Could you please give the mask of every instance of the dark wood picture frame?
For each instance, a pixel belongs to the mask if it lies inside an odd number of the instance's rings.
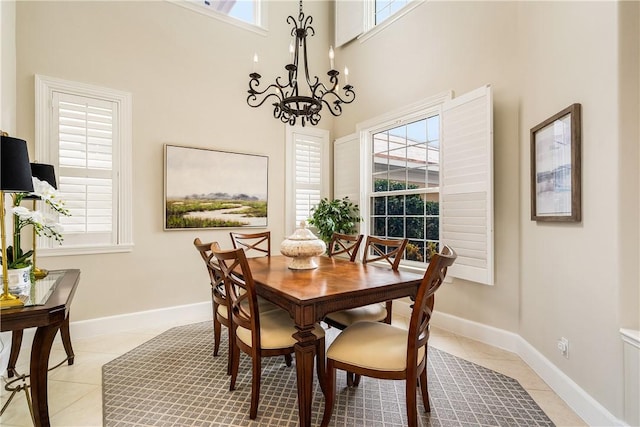
[[[534,127],[530,130],[531,150],[531,220],[553,222],[581,222],[581,105],[575,103]]]

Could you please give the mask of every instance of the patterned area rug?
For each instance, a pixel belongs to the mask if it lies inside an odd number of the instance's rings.
[[[103,366],[103,409],[104,425],[108,427],[129,426],[297,426],[298,417],[295,366],[287,367],[282,356],[263,359],[261,397],[256,421],[249,419],[251,384],[250,362],[246,355],[242,354],[236,391],[228,392],[229,378],[226,374],[227,348],[225,328],[218,358],[212,357],[213,330],[211,321],[171,329]],[[431,414],[426,413],[418,396],[419,424],[425,426],[553,426],[552,422],[516,380],[431,347],[428,354],[429,391],[431,400]],[[372,426],[401,427],[406,425],[404,381],[377,380],[363,377],[358,388],[347,389],[345,374],[339,370],[337,377],[337,396],[331,424],[337,426]],[[316,381],[313,402],[313,425],[319,425],[324,407],[324,397]],[[331,340],[336,329],[328,329],[327,341]]]

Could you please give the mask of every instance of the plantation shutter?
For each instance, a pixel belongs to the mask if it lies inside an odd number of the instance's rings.
[[[491,89],[488,85],[444,103],[442,121],[441,171],[441,241],[455,249],[458,255],[456,262],[448,271],[450,276],[490,285],[494,284],[493,245],[493,153],[492,102]]]
[[[338,139],[334,143],[334,198],[339,199],[347,197],[355,204],[360,204],[360,142],[358,134],[352,134]]]
[[[291,198],[287,215],[287,233],[291,232],[299,225],[300,221],[307,221],[311,216],[311,209],[317,205],[322,197],[326,197],[327,183],[328,179],[327,162],[328,153],[326,147],[328,139],[328,131],[313,129],[303,129],[293,128],[288,136],[289,151],[288,168],[292,175],[287,180],[288,193]]]
[[[114,150],[114,140],[118,138],[117,131],[118,106],[116,102],[58,92],[54,92],[52,101],[54,138],[57,142],[58,166],[58,187],[60,194],[71,214],[70,217],[61,216],[59,220],[64,229],[64,245],[103,244],[117,244],[116,234],[117,202],[114,167],[117,154]]]

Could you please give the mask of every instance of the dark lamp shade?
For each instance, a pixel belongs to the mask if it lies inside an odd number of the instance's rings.
[[[7,192],[30,192],[34,191],[26,141],[20,139],[7,136],[1,136],[0,147],[0,190]]]
[[[31,163],[31,173],[33,177],[46,182],[50,184],[53,188],[57,189],[56,179],[53,165],[37,163]]]

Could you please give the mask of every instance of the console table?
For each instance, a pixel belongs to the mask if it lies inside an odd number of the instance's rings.
[[[28,328],[37,327],[31,349],[30,364],[30,376],[31,398],[34,410],[34,421],[36,426],[50,427],[48,407],[47,386],[47,377],[49,357],[53,341],[58,329],[63,328],[63,342],[71,365],[73,358],[68,332],[68,318],[70,306],[79,281],[80,271],[76,269],[50,271],[49,276],[36,282],[24,307],[1,309],[0,314],[0,331],[21,331]],[[14,374],[13,366],[10,366],[9,373]]]

